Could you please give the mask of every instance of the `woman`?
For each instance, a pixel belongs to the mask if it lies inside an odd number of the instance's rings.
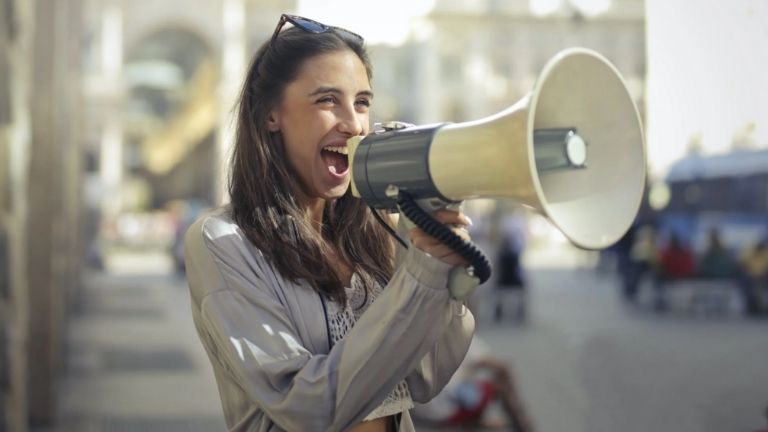
[[[373,97],[370,84],[371,66],[359,35],[299,17],[283,15],[270,41],[259,49],[250,67],[241,95],[229,187],[231,205],[196,222],[186,234],[186,258],[195,324],[214,369],[229,430],[238,431],[365,431],[414,430],[408,411],[414,403],[427,401],[440,391],[463,359],[474,332],[474,319],[460,301],[451,298],[446,287],[449,269],[466,261],[418,229],[409,231],[411,246],[396,264],[392,239],[364,203],[350,195],[346,139],[369,132],[369,110]],[[434,216],[443,224],[468,225],[468,218],[456,212],[441,211]],[[287,21],[294,27],[282,29]]]

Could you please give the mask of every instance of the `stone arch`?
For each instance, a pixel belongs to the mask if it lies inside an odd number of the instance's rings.
[[[151,192],[151,205],[157,206],[174,199],[186,199],[197,197],[209,199],[212,194],[213,181],[201,165],[212,159],[218,116],[217,105],[218,67],[217,52],[198,32],[182,25],[164,25],[146,32],[127,48],[122,77],[126,88],[125,114],[129,169],[148,181]]]

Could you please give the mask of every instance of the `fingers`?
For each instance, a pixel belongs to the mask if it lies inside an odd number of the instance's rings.
[[[428,249],[433,250],[436,254],[444,255],[446,254],[440,254],[439,250],[444,250],[449,252],[453,252],[453,250],[425,232],[418,228],[413,228],[410,233],[410,240],[416,247],[423,250]],[[450,230],[468,243],[471,239],[469,233],[465,228],[461,227],[457,227]]]
[[[468,263],[465,259],[450,248],[424,233],[418,229],[413,229],[411,237],[411,241],[412,245],[437,259],[452,265],[468,265]],[[414,231],[420,231],[417,233]]]
[[[452,228],[452,231],[455,233],[465,241],[469,242],[471,239],[469,233],[469,231],[464,226],[460,227]]]
[[[455,266],[460,265],[469,265],[469,263],[460,255],[447,246],[418,228],[415,228],[410,231],[410,239],[413,246],[442,261]],[[470,241],[470,237],[466,227],[471,225],[471,220],[466,216],[458,212],[447,210],[438,210],[432,215],[436,220],[447,225],[452,226],[451,230],[466,241]]]
[[[452,224],[464,226],[471,226],[472,222],[470,218],[462,213],[449,210],[443,209],[435,211],[432,215],[436,220],[444,224]]]

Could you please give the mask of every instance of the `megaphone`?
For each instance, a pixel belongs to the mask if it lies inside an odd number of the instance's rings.
[[[614,66],[600,54],[584,48],[573,48],[560,52],[547,62],[530,93],[512,106],[494,115],[478,120],[452,124],[447,123],[390,130],[350,139],[348,143],[352,176],[352,193],[376,208],[396,208],[398,192],[404,192],[423,202],[448,203],[486,197],[510,198],[541,213],[574,244],[585,249],[602,249],[614,243],[628,230],[638,211],[645,184],[645,155],[643,133],[637,109],[622,78]]]

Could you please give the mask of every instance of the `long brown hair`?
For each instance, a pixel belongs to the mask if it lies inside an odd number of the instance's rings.
[[[369,80],[373,77],[371,63],[361,42],[340,32],[330,30],[320,34],[309,33],[297,28],[289,28],[260,47],[252,61],[239,100],[236,135],[232,157],[229,184],[232,217],[248,238],[284,277],[295,282],[304,279],[316,290],[342,303],[346,302],[345,290],[332,262],[332,247],[357,271],[361,271],[381,282],[388,280],[393,272],[393,242],[382,226],[378,223],[365,203],[347,193],[337,200],[328,200],[323,214],[322,233],[318,234],[307,221],[294,193],[299,187],[296,174],[288,161],[280,133],[268,132],[267,121],[270,111],[279,104],[287,85],[295,79],[303,63],[317,55],[346,50],[352,50],[365,66]]]

